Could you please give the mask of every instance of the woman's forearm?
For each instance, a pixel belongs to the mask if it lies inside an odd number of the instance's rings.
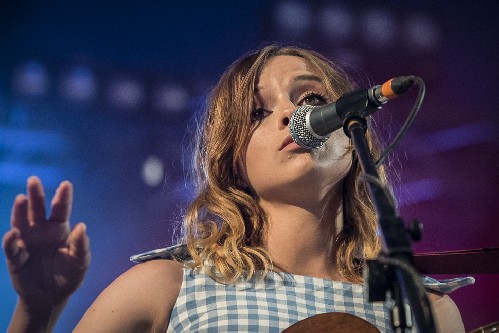
[[[23,300],[18,298],[18,299],[10,324],[7,330],[7,333],[18,333],[27,332],[31,333],[38,332],[52,332],[57,320],[67,303],[67,299],[60,303],[55,305],[49,306],[42,304],[36,307],[27,305]]]

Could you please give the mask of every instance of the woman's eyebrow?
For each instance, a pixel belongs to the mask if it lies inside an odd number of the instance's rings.
[[[301,74],[303,75],[299,75],[293,78],[293,81],[316,81],[320,83],[322,83],[322,82],[321,78],[315,75],[309,74]]]

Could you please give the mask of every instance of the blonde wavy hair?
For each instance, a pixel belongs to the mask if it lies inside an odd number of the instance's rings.
[[[354,88],[346,74],[332,62],[316,52],[296,47],[270,45],[239,59],[226,70],[211,93],[203,120],[200,124],[194,157],[195,172],[198,188],[197,196],[187,209],[184,221],[184,241],[192,258],[191,267],[201,269],[218,281],[224,283],[232,283],[242,280],[248,280],[258,275],[263,276],[273,268],[271,258],[263,246],[267,228],[267,218],[258,203],[256,195],[244,183],[238,166],[242,162],[251,128],[251,114],[254,108],[254,96],[255,82],[266,63],[272,58],[281,55],[297,56],[306,60],[321,79],[329,96],[333,101]],[[354,282],[361,282],[362,259],[376,256],[380,250],[380,245],[376,232],[376,215],[364,182],[359,181],[360,167],[354,151],[351,151],[352,165],[343,182],[342,194],[343,204],[343,226],[335,238],[336,264],[343,276]],[[368,140],[375,156],[378,152],[378,144],[372,132],[368,131]],[[385,173],[381,168],[380,175],[386,181]]]

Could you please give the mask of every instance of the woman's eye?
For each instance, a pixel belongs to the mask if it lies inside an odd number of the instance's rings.
[[[318,93],[310,93],[308,94],[302,98],[300,105],[320,106],[321,105],[327,104],[327,102],[326,98],[322,95]]]
[[[251,123],[263,120],[266,117],[271,113],[263,108],[258,108],[254,110],[253,109],[251,116]]]

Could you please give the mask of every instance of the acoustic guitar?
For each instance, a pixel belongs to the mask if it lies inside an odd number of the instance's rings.
[[[283,331],[283,333],[305,333],[309,332],[318,333],[355,333],[359,332],[372,333],[381,333],[374,325],[359,317],[350,314],[342,313],[322,313],[302,320],[292,325]],[[490,333],[499,332],[499,322],[495,322],[488,325],[469,331],[469,333]]]
[[[367,321],[359,317],[350,314],[342,313],[325,313],[321,314],[318,314],[300,321],[292,325],[283,331],[283,333],[300,333],[307,332],[320,333],[324,332],[347,333],[359,332],[368,333],[380,333],[380,331],[373,325]]]

